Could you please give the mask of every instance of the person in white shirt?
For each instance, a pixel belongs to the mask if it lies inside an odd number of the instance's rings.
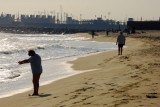
[[[116,45],[118,44],[118,55],[122,55],[123,49],[123,47],[125,44],[126,39],[124,35],[123,36],[123,32],[120,32],[120,35],[118,35]]]
[[[42,71],[41,58],[38,54],[36,54],[34,50],[29,50],[28,53],[29,56],[32,56],[28,59],[26,59],[18,62],[21,66],[21,64],[30,63],[32,71],[33,77],[33,81],[32,79],[34,91],[32,95],[33,96],[38,96],[39,95],[38,92],[39,88],[39,84],[40,74],[41,76],[43,69]]]

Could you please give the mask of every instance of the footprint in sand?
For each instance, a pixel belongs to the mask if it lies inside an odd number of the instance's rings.
[[[134,75],[130,77],[135,78],[139,76],[137,75]]]
[[[100,96],[102,96],[110,93],[111,92],[107,92],[105,93],[101,93]]]
[[[75,104],[80,103],[93,97],[95,96],[86,96],[88,97],[84,98],[79,101],[72,103]]]
[[[81,92],[86,91],[90,89],[94,89],[94,87],[87,87],[83,88],[75,90],[75,92],[80,92],[83,91]]]
[[[58,98],[60,96],[54,96],[56,97],[52,97],[54,98]]]
[[[149,93],[145,96],[148,98],[158,98],[158,93]]]
[[[70,99],[74,99],[78,97],[78,95],[73,95],[73,97],[72,95]]]

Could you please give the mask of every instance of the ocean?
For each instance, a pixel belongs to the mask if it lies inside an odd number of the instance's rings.
[[[96,42],[92,41],[81,41],[88,39],[74,34],[68,34],[64,35],[60,34],[18,34],[4,33],[0,33],[0,98],[9,96],[32,89],[32,78],[31,69],[29,64],[19,65],[18,66],[18,61],[24,60],[29,58],[28,54],[28,50],[30,49],[34,49],[36,53],[40,55],[42,59],[43,72],[40,81],[40,85],[48,84],[49,83],[59,79],[63,78],[83,72],[84,71],[75,71],[71,69],[70,65],[65,62],[69,61],[74,60],[74,59],[85,56],[102,52],[109,51],[117,49],[117,47],[115,43]]]

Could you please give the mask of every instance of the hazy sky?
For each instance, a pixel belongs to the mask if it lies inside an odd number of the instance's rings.
[[[63,12],[67,12],[70,16],[72,14],[73,17],[77,19],[81,18],[80,17],[80,14],[82,14],[82,19],[94,19],[96,14],[97,17],[101,17],[101,14],[104,19],[109,17],[110,18],[123,21],[131,17],[133,17],[136,21],[137,19],[140,20],[142,16],[143,20],[158,20],[160,16],[160,0],[0,0],[0,12],[16,14],[19,12],[20,14],[24,13],[25,14],[38,14],[38,11],[42,13],[44,10],[49,13],[51,13],[51,11],[59,12],[60,14],[61,10],[60,6],[61,7]]]

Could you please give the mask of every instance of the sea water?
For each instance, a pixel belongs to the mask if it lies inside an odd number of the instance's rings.
[[[43,72],[41,77],[40,82],[42,85],[59,79],[80,73],[80,72],[75,71],[71,70],[69,66],[65,63],[64,62],[72,60],[76,58],[88,55],[106,51],[110,51],[118,48],[117,47],[114,43],[95,42],[91,41],[81,41],[87,39],[87,38],[77,36],[79,35],[69,34],[65,35],[59,34],[60,35],[54,34],[18,34],[4,33],[0,33],[0,98],[16,94],[20,92],[22,92],[32,88],[32,78],[31,69],[29,64],[19,65],[18,66],[18,61],[24,60],[29,58],[28,53],[27,51],[30,49],[34,49],[36,53],[40,55],[42,59]]]

